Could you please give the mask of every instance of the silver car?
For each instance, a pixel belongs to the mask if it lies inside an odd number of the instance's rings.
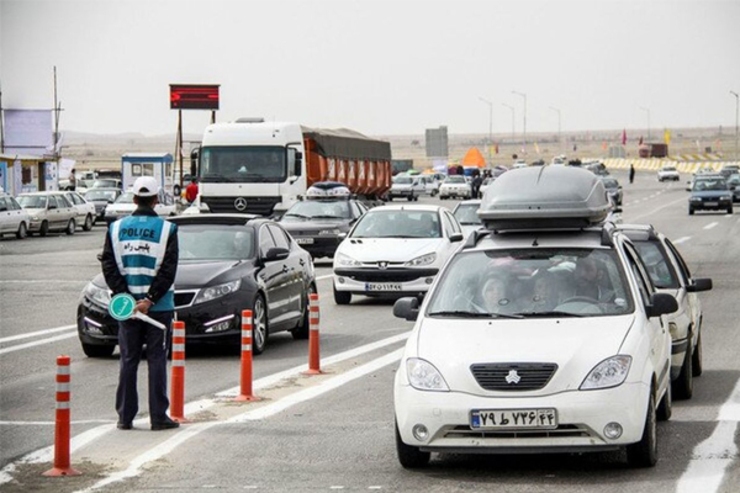
[[[0,237],[6,234],[14,234],[18,239],[22,239],[26,237],[30,220],[29,214],[19,204],[14,197],[6,194],[0,194]]]
[[[64,193],[67,198],[72,204],[76,212],[76,222],[85,231],[90,231],[95,223],[96,217],[96,207],[94,203],[88,201],[80,194],[74,191],[65,191]]]
[[[32,193],[23,193],[18,196],[18,203],[29,213],[30,221],[28,230],[29,234],[38,232],[41,236],[45,236],[52,231],[66,232],[69,236],[74,234],[76,229],[76,211],[63,192],[36,192]]]

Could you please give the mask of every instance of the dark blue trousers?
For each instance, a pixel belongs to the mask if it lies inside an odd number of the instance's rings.
[[[121,423],[132,423],[138,411],[137,373],[143,350],[145,344],[148,367],[148,396],[150,421],[154,423],[167,421],[167,410],[169,406],[169,401],[167,395],[167,366],[166,347],[173,317],[173,312],[151,312],[147,314],[152,318],[162,323],[168,328],[166,332],[148,323],[133,318],[119,323],[118,339],[120,354],[120,365],[119,382],[116,395],[116,409]]]

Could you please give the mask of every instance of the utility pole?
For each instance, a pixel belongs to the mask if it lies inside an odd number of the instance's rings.
[[[558,141],[560,149],[562,150],[561,128],[561,110],[557,108],[553,107],[548,108],[556,112],[558,116]]]
[[[493,103],[481,97],[478,98],[489,106],[489,126],[488,141],[487,145],[488,149],[488,165],[492,167],[492,152],[491,148],[492,144],[492,123]]]
[[[527,144],[526,136],[526,132],[527,110],[527,97],[526,93],[516,92],[518,91],[512,91],[512,93],[523,97],[523,147],[525,155],[526,153],[526,142]]]
[[[640,109],[646,112],[647,116],[647,128],[648,134],[647,138],[649,142],[651,139],[651,134],[650,113],[650,109],[645,107],[640,107]]]
[[[514,143],[515,137],[515,108],[512,106],[505,103],[502,103],[502,105],[510,109],[512,114],[512,144]]]
[[[57,73],[56,66],[54,66],[53,74],[54,76],[54,112],[55,116],[54,131],[54,159],[59,167],[60,150],[58,146],[59,142],[59,124],[60,114],[59,116],[60,108],[59,104],[57,97]]]
[[[4,153],[4,123],[2,101],[2,90],[0,85],[0,154]]]
[[[735,136],[735,153],[734,153],[736,161],[740,160],[740,155],[738,152],[738,141],[739,129],[740,107],[740,95],[733,91],[729,92],[735,97],[736,101]]]

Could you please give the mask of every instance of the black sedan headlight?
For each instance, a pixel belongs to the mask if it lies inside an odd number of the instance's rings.
[[[85,288],[84,292],[86,297],[92,302],[107,310],[111,299],[110,290],[106,287],[102,287],[90,282]]]
[[[240,279],[205,288],[200,291],[192,304],[197,304],[215,300],[233,293],[240,289],[241,284],[241,280]]]

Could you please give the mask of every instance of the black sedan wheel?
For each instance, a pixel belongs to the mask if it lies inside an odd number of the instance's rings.
[[[114,345],[101,345],[81,343],[82,349],[86,356],[96,358],[110,357],[113,354],[115,347]]]
[[[254,302],[253,311],[253,321],[252,350],[254,355],[260,355],[265,349],[269,333],[268,328],[268,323],[266,311],[266,306],[263,298],[261,295],[257,295]]]
[[[309,318],[309,314],[310,294],[316,294],[316,287],[312,285],[306,290],[303,310],[300,323],[296,328],[291,331],[293,338],[297,340],[304,340],[309,338],[310,323]]]

